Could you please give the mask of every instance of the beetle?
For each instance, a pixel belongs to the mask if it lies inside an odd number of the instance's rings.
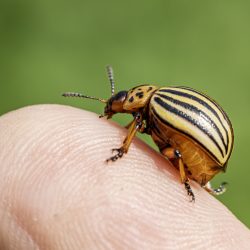
[[[131,143],[137,132],[149,134],[158,147],[162,155],[168,158],[179,171],[181,180],[192,202],[195,198],[188,179],[193,179],[209,192],[215,195],[222,194],[226,189],[224,181],[216,190],[212,188],[209,181],[219,172],[225,172],[227,164],[233,148],[234,136],[232,125],[226,113],[213,99],[202,93],[191,88],[179,86],[171,87],[158,87],[154,85],[139,85],[127,91],[120,91],[115,94],[113,71],[111,66],[107,66],[108,77],[111,85],[111,97],[107,99],[98,98],[73,92],[67,92],[62,95],[65,97],[76,97],[92,99],[105,103],[104,114],[100,116],[109,119],[116,113],[127,113],[132,114],[133,118],[132,122],[127,127],[128,133],[120,148],[112,149],[116,154],[106,160],[108,162],[117,160],[127,153]]]

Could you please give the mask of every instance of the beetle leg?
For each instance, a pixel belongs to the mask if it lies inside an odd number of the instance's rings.
[[[142,121],[137,131],[141,133],[144,133],[145,131],[145,125]],[[129,123],[124,127],[127,129],[129,129],[133,123],[134,121],[133,119],[133,121]]]
[[[210,182],[207,182],[206,185],[203,186],[204,189],[210,193],[214,195],[219,195],[223,194],[226,190],[226,187],[224,187],[228,184],[226,182],[222,182],[219,187],[214,189],[214,187],[213,189]]]
[[[123,154],[128,152],[129,147],[137,131],[141,131],[140,130],[142,127],[142,118],[141,114],[137,113],[136,115],[135,113],[134,119],[129,125],[128,130],[128,134],[123,142],[123,143],[122,147],[116,149],[112,149],[112,152],[116,151],[117,153],[113,156],[107,159],[106,161],[115,161],[123,156]]]
[[[189,183],[189,179],[187,178],[185,170],[181,153],[177,150],[171,147],[164,148],[166,149],[161,150],[161,153],[169,159],[172,160],[177,160],[177,166],[179,170],[181,179],[181,181],[184,185],[188,195],[189,196],[191,197],[191,201],[195,201],[195,197],[193,192]]]

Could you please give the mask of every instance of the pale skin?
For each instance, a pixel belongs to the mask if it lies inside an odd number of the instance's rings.
[[[250,232],[228,209],[198,185],[192,181],[190,183],[196,198],[195,202],[189,202],[189,198],[180,181],[180,174],[163,156],[138,139],[133,140],[127,154],[115,162],[108,162],[104,161],[111,156],[111,148],[119,148],[128,131],[114,123],[103,118],[99,119],[97,114],[66,106],[52,105],[41,105],[21,109],[7,114],[0,117],[0,222],[0,249],[16,249],[21,250],[46,249],[50,250],[79,249],[213,249],[250,249]]]

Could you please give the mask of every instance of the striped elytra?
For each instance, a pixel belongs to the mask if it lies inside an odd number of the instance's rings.
[[[233,132],[231,123],[225,112],[222,109],[216,102],[207,96],[190,88],[184,87],[164,87],[157,90],[153,95],[150,101],[150,115],[155,116],[156,120],[176,130],[176,133],[180,133],[194,141],[202,148],[209,153],[214,160],[221,166],[224,166],[228,159],[231,153],[233,145]]]
[[[127,125],[128,133],[121,147],[114,149],[115,155],[107,159],[107,161],[115,161],[123,156],[128,150],[133,139],[137,132],[146,133],[150,135],[158,146],[161,153],[170,160],[179,171],[181,181],[184,185],[187,192],[193,202],[195,198],[189,183],[189,179],[193,179],[206,189],[210,193],[217,195],[222,193],[226,190],[223,183],[219,188],[215,189],[211,188],[209,181],[218,173],[226,170],[227,163],[232,151],[234,139],[233,131],[231,123],[227,115],[223,110],[213,99],[202,93],[188,87],[159,87],[152,85],[139,85],[127,91],[122,91],[115,93],[113,71],[109,65],[107,68],[111,87],[111,97],[107,99],[98,98],[70,92],[64,93],[63,96],[68,96],[93,99],[97,100],[106,104],[102,117],[110,118],[117,113],[128,113],[132,114],[133,118],[132,122]]]

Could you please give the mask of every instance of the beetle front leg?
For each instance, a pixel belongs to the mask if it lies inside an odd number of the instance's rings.
[[[165,148],[166,149],[161,150],[161,153],[169,159],[172,160],[177,160],[177,168],[178,168],[180,173],[181,181],[184,185],[188,195],[189,196],[191,197],[191,201],[195,201],[195,197],[193,192],[189,183],[189,179],[187,178],[186,174],[182,157],[181,153],[177,150],[173,148],[169,147]]]
[[[142,126],[142,117],[140,113],[138,113],[134,115],[134,120],[128,125],[130,125],[128,128],[128,134],[123,142],[123,144],[120,148],[114,149],[112,149],[112,152],[116,151],[117,153],[113,156],[109,158],[105,161],[108,161],[106,162],[113,161],[113,162],[120,158],[125,154],[123,153],[127,153],[130,145],[132,141],[136,134],[136,132],[141,130]]]

